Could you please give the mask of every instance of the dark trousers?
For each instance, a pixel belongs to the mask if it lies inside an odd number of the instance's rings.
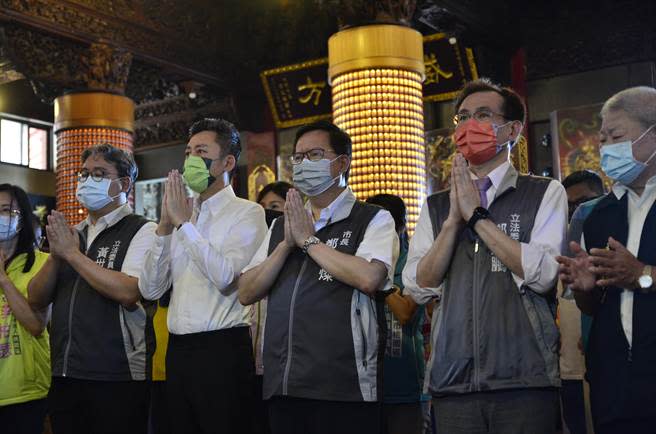
[[[4,406],[0,406],[0,432],[4,432],[14,434],[42,434],[44,430],[44,423],[47,407],[47,401],[45,398],[21,403]]]
[[[48,398],[49,413],[54,434],[115,434],[120,433],[139,434],[147,432],[149,381],[128,381],[122,382],[81,380],[54,376]]]
[[[561,396],[562,404],[563,418],[570,434],[586,434],[586,425],[583,382],[580,380],[562,380]]]
[[[167,392],[172,432],[176,434],[201,433],[215,433],[230,434],[251,433],[251,414],[253,399],[254,363],[248,326],[230,329],[183,335],[170,334],[166,358]]]
[[[267,401],[263,400],[262,392],[263,384],[263,375],[256,375],[254,383],[255,385],[253,410],[252,414],[253,430],[253,434],[270,434]]]
[[[383,404],[382,411],[383,426],[381,432],[384,434],[422,434],[424,423],[424,416],[421,402],[413,403]]]
[[[380,404],[365,402],[338,402],[282,397],[276,397],[268,401],[271,434],[380,434]]]
[[[149,434],[171,434],[171,432],[168,403],[166,392],[166,381],[151,381],[150,398],[149,429]]]
[[[464,394],[437,398],[433,400],[438,434],[555,434],[558,408],[558,395],[556,389],[526,389],[522,390],[498,391]]]

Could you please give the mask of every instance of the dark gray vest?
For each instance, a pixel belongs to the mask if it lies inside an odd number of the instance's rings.
[[[357,303],[374,304],[372,300],[364,294],[332,277],[307,255],[296,248],[288,257],[269,293],[263,351],[264,371],[263,395],[265,399],[278,395],[302,398],[338,401],[362,401],[361,382],[362,372],[378,373],[373,380],[379,382],[382,371],[378,366],[371,366],[366,354],[371,351],[383,347],[377,342],[371,342],[361,324],[352,321],[354,310],[358,319],[361,313]],[[315,234],[321,241],[345,254],[354,255],[371,220],[381,208],[356,201],[349,216],[345,219],[334,223],[330,223]],[[269,247],[269,255],[284,238],[284,216],[274,222]],[[362,337],[363,346],[354,345],[354,333]],[[382,363],[382,357],[373,357],[374,364]]]
[[[71,266],[63,263],[57,278],[56,295],[53,303],[51,333],[52,375],[91,380],[113,381],[142,380],[146,378],[147,360],[145,341],[145,313],[142,308],[130,313],[118,303],[105,297],[92,288]],[[131,240],[147,220],[138,215],[128,215],[117,223],[98,234],[86,253],[89,258],[104,268],[120,271]],[[80,234],[80,250],[85,253],[86,231]]]
[[[445,278],[441,312],[429,388],[434,395],[455,394],[504,389],[555,386],[559,384],[558,363],[558,332],[555,322],[555,293],[543,296],[525,288],[518,288],[511,273],[472,230],[464,229],[459,236],[451,264]],[[516,186],[499,193],[489,208],[491,220],[512,239],[526,243],[530,241],[534,220],[550,180],[531,176],[519,176]],[[449,190],[432,195],[427,201],[435,237],[449,214]]]

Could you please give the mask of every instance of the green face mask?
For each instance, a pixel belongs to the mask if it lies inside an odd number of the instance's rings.
[[[186,158],[183,169],[183,177],[188,186],[196,193],[202,193],[217,179],[210,174],[209,169],[214,160],[197,156],[190,156]]]

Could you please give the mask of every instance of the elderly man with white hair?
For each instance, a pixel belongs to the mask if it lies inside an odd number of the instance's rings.
[[[590,380],[593,416],[596,434],[627,432],[634,434],[653,433],[656,428],[656,304],[656,175],[656,89],[649,87],[635,87],[620,92],[611,97],[602,108],[601,145],[601,166],[605,173],[616,182],[610,193],[596,203],[584,223],[581,243],[571,242],[572,258],[559,257],[561,280],[574,291],[577,302],[582,311],[594,316],[587,356],[587,375]]]

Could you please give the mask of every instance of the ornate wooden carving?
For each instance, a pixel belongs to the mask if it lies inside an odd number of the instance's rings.
[[[416,5],[416,0],[319,0],[318,3],[329,13],[336,14],[340,28],[377,23],[388,23],[409,25],[414,13]]]
[[[198,92],[195,99],[190,98],[188,94],[184,93],[161,100],[145,102],[137,106],[135,114],[136,122],[136,131],[135,148],[154,147],[183,143],[187,140],[188,130],[193,122],[205,117],[219,117],[235,122],[235,111],[230,98],[215,96],[208,92]]]

